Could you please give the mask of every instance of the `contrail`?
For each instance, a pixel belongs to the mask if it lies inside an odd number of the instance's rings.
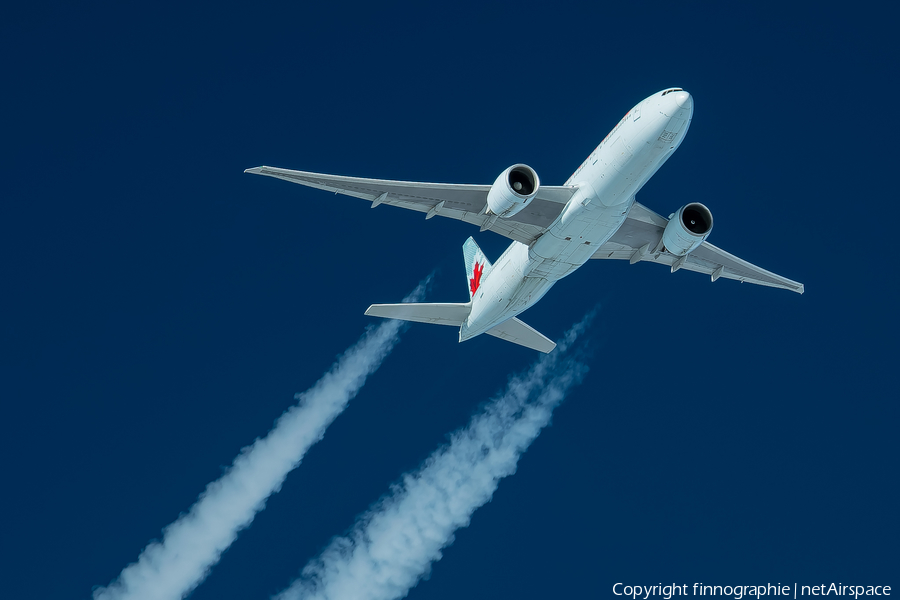
[[[266,499],[280,488],[288,473],[296,467],[310,447],[324,436],[325,429],[343,410],[394,347],[404,326],[403,321],[387,320],[380,324],[369,328],[359,341],[341,355],[326,374],[309,390],[294,397],[299,401],[282,414],[268,434],[243,449],[222,477],[209,484],[189,511],[164,529],[162,541],[154,541],[145,548],[136,562],[127,566],[109,586],[96,588],[93,593],[93,600],[181,600],[201,583],[222,554],[236,539],[239,531],[249,526],[256,514],[264,508]],[[404,301],[420,301],[429,282],[429,276]]]
[[[515,472],[518,459],[550,421],[552,411],[564,398],[570,388],[580,382],[588,368],[569,350],[592,317],[592,313],[570,330],[554,352],[541,358],[525,373],[511,379],[503,393],[489,403],[471,419],[467,426],[453,434],[449,443],[435,451],[415,472],[403,476],[401,482],[392,486],[390,493],[359,518],[348,534],[335,538],[323,552],[303,569],[299,578],[274,598],[278,600],[320,599],[389,600],[405,597],[418,580],[428,574],[432,563],[440,559],[442,549],[452,543],[457,529],[468,525],[473,512],[489,500],[502,478]]]

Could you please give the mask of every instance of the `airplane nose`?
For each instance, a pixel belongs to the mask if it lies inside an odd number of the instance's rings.
[[[688,92],[680,91],[673,94],[675,101],[679,108],[689,110],[692,108],[692,97]]]

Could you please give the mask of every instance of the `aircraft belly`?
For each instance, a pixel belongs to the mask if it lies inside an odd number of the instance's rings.
[[[523,275],[556,281],[570,274],[590,259],[594,252],[614,234],[625,220],[633,202],[633,198],[624,206],[607,207],[592,203],[582,207],[578,215],[570,219],[568,223],[560,227],[552,227],[532,245],[529,251],[529,263]]]
[[[542,278],[532,277],[525,277],[515,294],[510,307],[518,314],[529,308],[541,299],[554,284],[555,282]]]

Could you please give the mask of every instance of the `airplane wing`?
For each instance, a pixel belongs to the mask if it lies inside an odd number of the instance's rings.
[[[501,219],[492,218],[484,214],[490,185],[478,185],[426,183],[370,179],[322,174],[263,166],[249,169],[244,172],[269,176],[311,187],[372,201],[372,208],[382,204],[424,212],[426,220],[436,216],[458,219],[529,245],[557,217],[577,189],[566,186],[541,186],[536,197],[522,210],[513,216]]]
[[[682,258],[662,251],[662,235],[668,220],[635,201],[625,222],[609,241],[602,245],[591,258],[598,259],[617,259],[630,260],[632,264],[642,260],[670,266],[673,272],[681,268],[707,274],[715,281],[720,277],[789,290],[803,294],[804,285],[783,277],[756,266],[706,242]]]

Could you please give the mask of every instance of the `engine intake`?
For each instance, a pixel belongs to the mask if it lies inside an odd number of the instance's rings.
[[[540,186],[539,177],[533,169],[523,164],[517,164],[508,168],[497,177],[488,194],[487,201],[489,213],[503,217],[509,217],[519,212],[532,201],[537,194]]]
[[[711,213],[707,207],[699,203],[692,203],[680,208],[670,219],[663,233],[663,242],[665,250],[676,256],[684,256],[698,247],[708,236],[712,229],[713,221]]]

